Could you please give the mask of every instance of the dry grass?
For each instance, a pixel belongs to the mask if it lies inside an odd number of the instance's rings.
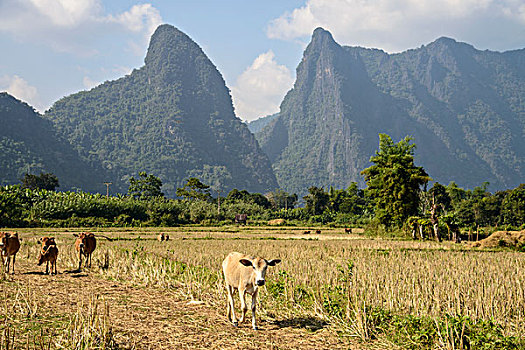
[[[477,242],[473,242],[469,244],[472,247],[490,248],[501,247],[505,247],[520,248],[521,246],[525,246],[525,230],[520,231],[497,231],[492,234],[488,237]]]
[[[480,251],[445,243],[380,240],[345,234],[342,229],[323,228],[323,235],[307,238],[302,233],[306,227],[252,227],[240,228],[232,226],[218,228],[189,227],[166,229],[125,229],[105,230],[104,234],[121,240],[110,242],[100,238],[94,256],[92,274],[131,285],[159,290],[169,290],[183,300],[202,300],[208,308],[225,309],[225,294],[220,268],[223,259],[230,251],[238,251],[267,258],[280,258],[283,262],[267,275],[269,282],[261,294],[259,317],[279,326],[293,327],[314,332],[328,327],[331,332],[362,340],[375,338],[369,323],[370,310],[377,308],[393,311],[399,314],[428,317],[438,320],[445,315],[467,316],[473,319],[493,320],[502,326],[506,335],[524,337],[525,324],[525,254],[512,251]],[[103,336],[111,333],[104,306],[91,301],[80,313],[64,322],[69,330],[62,338],[73,344],[95,333],[98,344],[109,344]],[[9,291],[16,301],[13,311],[5,312],[4,320],[13,319],[12,313],[19,315],[36,315],[40,312],[30,287],[22,286]],[[54,234],[59,244],[59,270],[74,270],[77,266],[77,259],[72,248],[73,236],[62,229],[44,234]],[[44,235],[43,230],[25,230],[20,234],[25,238],[21,256],[34,260],[39,247],[34,243],[36,237]],[[395,348],[387,339],[380,339],[369,345],[378,348]],[[170,242],[158,242],[155,238],[160,231],[169,232]],[[452,348],[443,334],[441,344],[436,344],[434,348]],[[94,315],[80,321],[80,315]]]

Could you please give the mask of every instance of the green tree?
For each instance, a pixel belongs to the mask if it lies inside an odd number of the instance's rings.
[[[501,222],[501,212],[502,202],[503,198],[499,196],[494,195],[490,195],[476,202],[475,206],[476,222],[479,226],[494,226]]]
[[[467,198],[468,193],[462,188],[458,187],[456,183],[453,180],[452,183],[451,181],[447,187],[446,185],[446,190],[451,200],[451,207],[456,208],[461,202]]]
[[[467,227],[472,225],[475,221],[475,214],[473,208],[472,202],[469,200],[465,200],[458,203],[456,207],[455,206],[454,216],[457,222],[460,227]]]
[[[21,179],[22,187],[32,189],[43,189],[47,190],[54,191],[60,186],[57,176],[51,173],[40,173],[40,175],[37,175],[25,173],[24,177]]]
[[[162,181],[157,177],[151,174],[147,174],[146,172],[140,172],[138,180],[133,177],[129,179],[130,184],[128,190],[128,195],[135,198],[142,200],[148,200],[159,197],[163,197],[164,195],[161,190],[162,185]]]
[[[12,186],[0,187],[0,227],[12,227],[17,226],[22,221],[23,211],[23,206],[21,202],[21,197],[18,185]]]
[[[452,204],[452,200],[447,190],[447,188],[440,183],[436,182],[433,186],[428,192],[431,197],[434,197],[436,203],[438,203],[440,207],[440,216],[443,212],[445,213],[452,209],[451,202]]]
[[[330,198],[329,194],[321,187],[321,188],[314,186],[308,188],[309,194],[303,197],[306,203],[305,209],[312,214],[317,215],[322,214],[328,206]]]
[[[364,190],[358,188],[357,182],[352,182],[349,187],[345,191],[344,189],[336,190],[331,187],[329,193],[329,207],[332,211],[355,215],[363,215],[366,209],[366,201],[365,194]]]
[[[525,184],[521,184],[516,188],[510,191],[505,197],[502,202],[501,212],[503,219],[504,223],[517,226],[525,224]]]
[[[291,194],[287,192],[280,189],[276,190],[268,193],[267,192],[266,197],[269,201],[274,209],[293,209],[297,204],[298,198],[297,194]]]
[[[411,144],[412,138],[406,137],[397,143],[394,143],[389,135],[379,133],[379,150],[369,159],[374,165],[362,171],[375,204],[375,214],[379,222],[389,227],[394,226],[401,227],[408,217],[418,213],[420,187],[431,180],[423,168],[414,165],[414,151],[415,145]]]
[[[231,202],[246,201],[249,197],[250,195],[248,191],[244,190],[239,191],[238,189],[234,188],[228,194],[226,198],[227,201]]]
[[[196,200],[194,199],[200,200],[207,201],[211,199],[210,186],[203,183],[196,177],[193,177],[188,179],[187,183],[181,188],[177,188],[176,192],[177,196],[185,198],[191,200]]]
[[[238,202],[242,202],[256,204],[261,206],[264,208],[268,209],[272,206],[269,200],[263,195],[259,193],[249,193],[248,191],[244,190],[239,191],[238,189],[233,189],[227,194],[226,201],[233,203]]]

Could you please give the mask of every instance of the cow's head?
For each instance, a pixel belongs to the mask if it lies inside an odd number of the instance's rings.
[[[43,250],[47,250],[48,247],[52,245],[56,245],[55,238],[53,237],[43,237],[38,240],[39,243],[41,243],[42,247]]]
[[[240,262],[243,265],[247,267],[252,267],[255,275],[255,284],[258,286],[263,286],[265,283],[265,277],[268,266],[274,266],[282,261],[280,259],[266,260],[262,258],[255,258],[251,259],[241,259]]]
[[[0,234],[0,250],[5,251],[8,249],[9,244],[9,240],[12,238],[18,238],[18,233],[14,232],[3,232],[1,233]]]
[[[80,249],[83,249],[87,244],[87,240],[95,237],[93,233],[89,233],[83,232],[79,234],[72,234],[76,237],[77,237],[76,241]]]
[[[43,251],[41,251],[39,255],[39,259],[37,264],[38,266],[42,265],[45,261],[45,252]]]
[[[1,234],[0,232],[0,250],[4,251],[7,247],[7,241],[8,243],[7,237],[7,233],[2,232]]]

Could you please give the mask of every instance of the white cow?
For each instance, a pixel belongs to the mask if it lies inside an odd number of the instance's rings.
[[[268,266],[274,266],[282,261],[280,259],[266,260],[259,257],[253,257],[237,252],[231,252],[225,259],[222,265],[228,294],[227,317],[236,327],[238,323],[235,316],[233,295],[238,289],[241,302],[242,314],[239,320],[241,324],[244,320],[247,309],[246,300],[246,292],[252,296],[252,302],[251,306],[252,312],[252,326],[254,330],[257,330],[256,318],[255,317],[258,287],[264,285],[266,272]]]

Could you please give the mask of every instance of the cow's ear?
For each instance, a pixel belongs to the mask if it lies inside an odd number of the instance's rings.
[[[241,259],[239,262],[245,266],[250,267],[248,266],[253,266],[251,261],[247,259]]]
[[[269,261],[266,263],[270,266],[274,266],[282,261],[279,259],[274,259]]]

